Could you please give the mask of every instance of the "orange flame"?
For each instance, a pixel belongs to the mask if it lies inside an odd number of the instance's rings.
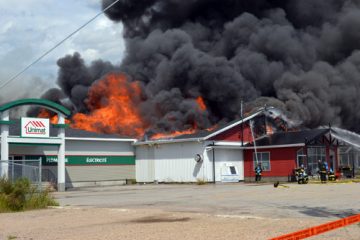
[[[129,82],[124,74],[109,74],[103,79],[92,86],[89,91],[87,102],[88,108],[92,111],[88,114],[78,113],[73,116],[73,122],[71,127],[90,131],[108,133],[114,133],[123,134],[129,136],[139,137],[144,135],[146,127],[146,125],[141,118],[137,106],[140,102],[141,93],[141,89],[138,82]]]
[[[274,133],[274,130],[272,126],[268,125],[266,125],[266,134],[269,134],[270,135]]]
[[[37,116],[37,117],[42,118],[49,118],[51,124],[57,124],[58,122],[58,115],[50,112],[51,111],[45,110],[47,109],[42,108]],[[65,123],[68,124],[70,123],[70,120],[66,119],[65,118]]]
[[[176,131],[169,133],[157,133],[151,136],[151,139],[154,140],[164,138],[164,139],[168,138],[172,138],[180,135],[191,134],[195,133],[198,130],[193,128],[191,129],[190,129],[182,131]]]
[[[196,101],[200,109],[200,110],[205,111],[207,109],[203,99],[200,95],[199,97],[197,97]]]
[[[166,139],[175,137],[181,135],[191,134],[195,133],[198,129],[196,122],[195,121],[192,125],[192,127],[188,129],[180,131],[181,130],[171,132],[169,133],[157,133],[151,136],[151,139],[154,140],[163,138]],[[201,112],[205,111],[207,108],[203,99],[201,96],[200,96],[195,99],[195,100]]]
[[[86,103],[90,113],[86,114],[82,113],[75,114],[72,118],[71,127],[84,130],[103,133],[114,133],[141,138],[150,127],[142,118],[138,107],[141,102],[142,91],[139,82],[129,82],[125,75],[112,73],[108,75],[96,83],[89,89],[88,96]],[[151,137],[151,139],[172,138],[180,135],[191,134],[195,133],[198,129],[196,122],[193,122],[191,127],[188,129],[170,132],[171,133],[157,133]],[[58,115],[54,115],[45,109],[42,109],[37,117],[51,118],[51,123],[58,123]],[[204,112],[207,108],[203,98],[200,96],[195,99],[198,106],[199,112]],[[65,123],[70,123],[67,119]]]

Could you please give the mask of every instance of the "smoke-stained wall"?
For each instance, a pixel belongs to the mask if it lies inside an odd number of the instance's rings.
[[[120,66],[113,66],[109,63],[100,60],[87,67],[78,53],[64,57],[58,61],[59,69],[58,83],[75,112],[87,112],[86,100],[89,87],[97,80],[110,71],[121,71],[128,75],[130,81],[141,81],[144,94],[143,101],[138,107],[141,114],[153,131],[169,131],[177,129],[185,129],[193,121],[201,128],[206,128],[220,121],[229,121],[239,116],[241,99],[246,102],[246,110],[266,104],[276,106],[290,113],[293,118],[301,120],[306,127],[313,127],[330,123],[360,132],[360,103],[357,98],[360,91],[360,23],[360,1],[338,0],[246,0],[242,1],[228,0],[219,1],[215,0],[121,0],[106,12],[109,18],[123,23],[126,42],[126,56]],[[208,108],[205,113],[199,114],[194,99],[202,95]],[[116,0],[102,0],[103,9]]]

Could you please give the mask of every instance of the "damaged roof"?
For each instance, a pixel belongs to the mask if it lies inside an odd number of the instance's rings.
[[[210,138],[230,129],[242,123],[252,119],[257,116],[263,113],[265,109],[262,109],[258,111],[243,119],[238,119],[228,123],[220,126],[211,131],[205,130],[198,131],[194,133],[190,134],[185,134],[167,138],[153,139],[142,141],[137,142],[135,145],[149,144],[156,143],[182,142],[187,141],[204,141],[210,139]],[[267,109],[271,109],[273,108],[269,108]]]
[[[304,144],[309,141],[311,141],[317,138],[322,136],[330,131],[330,129],[328,128],[321,128],[319,129],[303,130],[299,131],[289,132],[281,132],[275,133],[271,135],[267,135],[255,141],[256,145],[257,146],[268,146],[285,145]],[[247,147],[255,145],[253,143],[248,143]]]

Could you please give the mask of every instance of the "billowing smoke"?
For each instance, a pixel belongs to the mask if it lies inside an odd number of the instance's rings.
[[[102,61],[95,62],[90,66],[86,66],[78,54],[67,56],[57,62],[60,68],[58,82],[60,87],[73,104],[75,112],[87,112],[86,99],[88,90],[92,83],[110,71],[121,71],[129,76],[130,81],[141,81],[145,95],[141,107],[143,116],[155,131],[167,131],[181,128],[193,120],[203,129],[217,122],[233,120],[240,114],[240,103],[244,100],[246,110],[266,105],[274,105],[289,113],[291,117],[301,121],[308,127],[315,127],[329,123],[360,132],[360,102],[358,98],[360,91],[360,1],[338,0],[245,0],[241,1],[231,0],[121,0],[106,12],[111,20],[123,22],[124,28],[124,37],[126,41],[126,56],[119,68]],[[196,113],[196,106],[188,99],[195,99],[202,95],[208,110],[199,117]],[[102,0],[103,9],[116,0]]]

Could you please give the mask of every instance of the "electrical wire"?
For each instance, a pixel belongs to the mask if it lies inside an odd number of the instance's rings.
[[[104,9],[89,20],[78,28],[73,32],[66,37],[39,57],[16,74],[12,77],[0,85],[0,89],[4,88],[6,86],[11,82],[17,78],[26,71],[34,65],[51,52],[58,47],[67,40],[86,26],[98,17],[104,13],[118,2],[121,0],[117,0],[111,4]]]

